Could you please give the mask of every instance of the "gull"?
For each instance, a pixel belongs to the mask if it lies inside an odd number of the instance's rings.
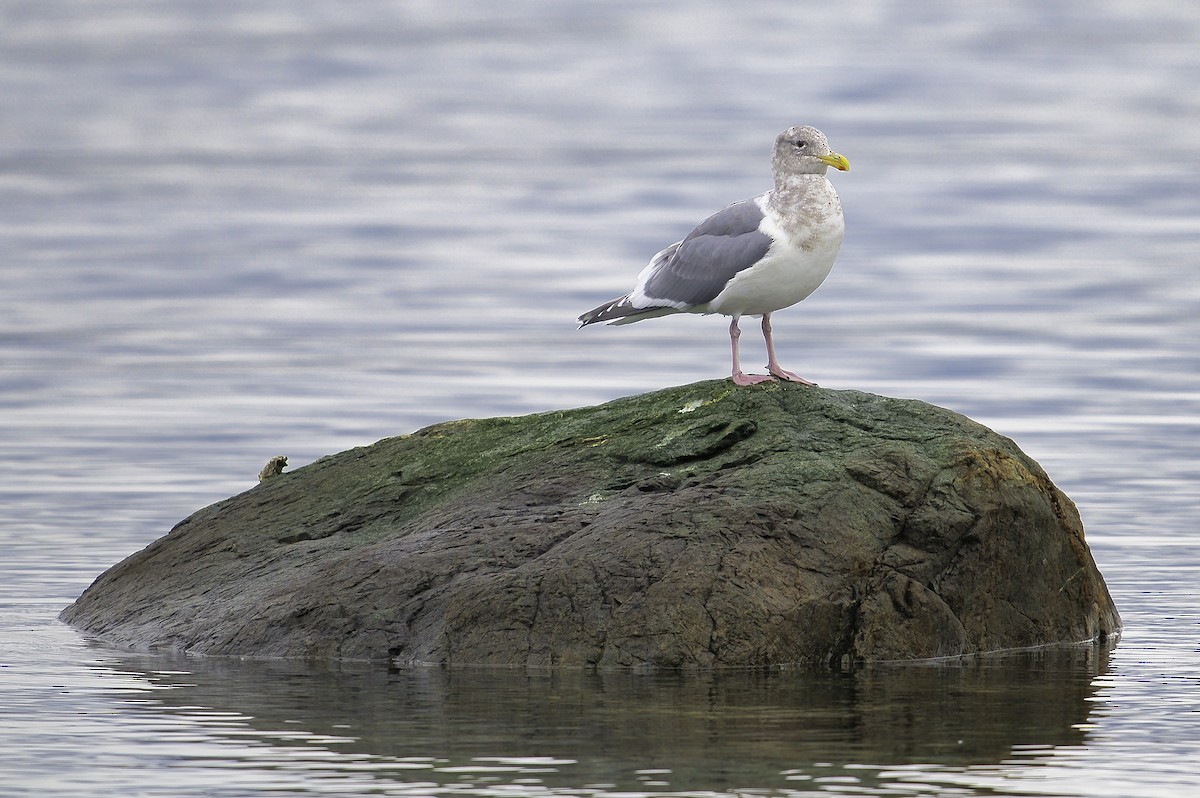
[[[848,159],[831,150],[825,135],[812,126],[795,126],[777,136],[772,161],[774,188],[753,198],[731,204],[701,222],[684,239],[659,251],[639,274],[633,291],[579,316],[580,327],[603,321],[618,325],[679,313],[720,314],[731,317],[732,380],[738,386],[777,380],[816,385],[779,366],[772,337],[771,313],[803,301],[821,285],[831,270],[845,233],[841,202],[827,175],[828,167],[848,172]],[[742,316],[759,317],[768,357],[768,375],[748,375],[740,368],[739,321]]]

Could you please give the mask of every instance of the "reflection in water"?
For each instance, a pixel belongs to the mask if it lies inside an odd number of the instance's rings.
[[[114,666],[140,673],[156,688],[136,711],[172,719],[192,735],[199,724],[208,736],[228,742],[222,755],[235,764],[361,775],[392,786],[436,792],[472,792],[504,786],[506,796],[585,789],[593,793],[812,789],[850,783],[867,792],[999,764],[1020,752],[1027,766],[1058,748],[1084,745],[1094,678],[1105,669],[1109,654],[1105,648],[1084,647],[1016,653],[964,663],[876,666],[846,673],[755,673],[723,671],[697,675],[518,671],[500,668],[389,670],[379,666],[124,656]]]

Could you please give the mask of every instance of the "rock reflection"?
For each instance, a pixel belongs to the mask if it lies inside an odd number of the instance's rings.
[[[1106,671],[1109,649],[1087,646],[1023,652],[959,662],[875,666],[844,673],[722,671],[690,675],[613,672],[531,672],[494,668],[397,670],[362,664],[133,656],[121,656],[118,667],[140,672],[159,689],[137,709],[194,721],[198,713],[236,713],[237,729],[206,723],[210,734],[298,748],[289,768],[312,759],[323,772],[372,773],[374,780],[407,790],[419,782],[424,791],[470,792],[505,784],[505,795],[580,789],[596,794],[764,789],[791,793],[840,789],[853,782],[855,792],[875,793],[940,774],[1003,763],[1017,752],[1028,767],[1032,752],[1085,744],[1094,679]]]

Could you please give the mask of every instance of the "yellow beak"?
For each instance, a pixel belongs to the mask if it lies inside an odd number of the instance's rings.
[[[831,153],[827,155],[818,156],[819,159],[830,166],[841,171],[850,171],[850,165],[845,157],[837,153]]]

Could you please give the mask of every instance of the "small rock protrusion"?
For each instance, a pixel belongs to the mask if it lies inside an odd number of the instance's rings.
[[[287,464],[288,457],[280,455],[271,458],[261,470],[258,476],[259,483],[266,481],[269,478],[280,475]]]

